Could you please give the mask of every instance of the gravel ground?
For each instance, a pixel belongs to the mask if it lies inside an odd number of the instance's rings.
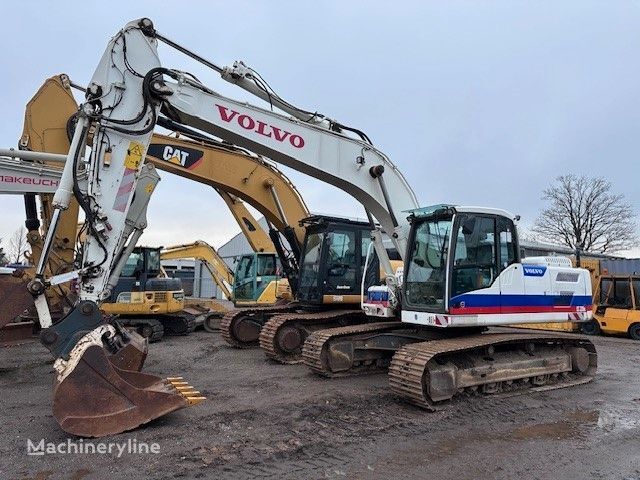
[[[167,415],[138,430],[99,440],[105,442],[158,443],[160,454],[67,454],[27,455],[27,440],[61,443],[69,438],[60,430],[51,414],[52,363],[46,351],[36,342],[0,349],[0,386],[2,394],[0,449],[0,478],[7,479],[226,478],[350,478],[516,479],[640,479],[640,385],[638,378],[640,343],[620,338],[594,338],[599,354],[599,370],[595,382],[577,387],[508,398],[481,398],[453,404],[432,414],[398,401],[388,390],[386,375],[326,380],[309,374],[304,366],[283,366],[265,360],[261,351],[228,349],[218,335],[198,331],[187,337],[171,337],[151,346],[145,371],[165,376],[181,375],[209,398],[205,403]]]

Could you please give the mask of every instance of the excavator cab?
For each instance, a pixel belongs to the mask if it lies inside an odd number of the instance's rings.
[[[300,221],[307,229],[300,264],[300,277],[298,287],[298,300],[310,305],[335,304],[359,304],[361,299],[360,291],[363,273],[367,276],[366,286],[378,281],[379,263],[376,256],[368,265],[368,272],[363,272],[370,242],[371,225],[367,222],[324,216],[313,216]]]
[[[278,262],[275,253],[253,253],[243,255],[237,261],[234,275],[233,294],[235,306],[242,306],[246,304],[273,304],[276,300],[279,291],[278,284],[284,281],[278,274]]]
[[[495,308],[500,309],[500,282],[496,282],[501,273],[511,265],[520,262],[515,226],[512,219],[498,211],[458,211],[453,207],[440,205],[414,211],[410,217],[412,226],[403,286],[406,309],[437,313],[444,313],[462,310],[475,300],[469,293],[484,290],[488,293],[483,300],[496,300]],[[491,286],[495,287],[498,298],[488,295]]]
[[[176,278],[166,278],[161,276],[160,259],[160,248],[152,247],[135,247],[126,262],[119,279],[109,299],[102,306],[106,312],[116,314],[140,314],[157,313],[166,314],[180,312],[184,306],[184,293],[180,279]]]
[[[497,211],[458,211],[452,207],[440,205],[414,211],[410,217],[412,227],[408,252],[407,266],[403,285],[406,310],[442,313],[464,310],[474,299],[468,293],[498,287],[496,292],[500,297],[500,289],[497,280],[502,271],[519,260],[516,231],[513,220]],[[494,307],[500,310],[500,298]],[[490,295],[482,299],[489,301]]]
[[[508,314],[515,320],[525,323],[540,321],[556,321],[563,317],[567,321],[584,322],[590,319],[592,302],[590,274],[587,270],[572,268],[570,259],[563,257],[529,257],[520,259],[516,230],[513,216],[504,210],[440,205],[412,211],[410,216],[411,230],[403,284],[403,318],[411,318],[418,323],[441,327],[482,326],[500,322],[501,315]]]

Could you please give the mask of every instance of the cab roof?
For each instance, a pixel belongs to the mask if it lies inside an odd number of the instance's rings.
[[[488,207],[466,206],[462,206],[446,204],[438,204],[405,211],[411,218],[423,218],[432,216],[436,214],[446,214],[465,213],[488,214],[506,217],[512,220],[516,220],[519,218],[506,210]]]

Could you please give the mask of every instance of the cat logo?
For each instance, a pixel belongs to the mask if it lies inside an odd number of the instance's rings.
[[[149,156],[175,164],[190,169],[195,167],[203,157],[203,151],[186,147],[179,145],[175,145],[164,143],[153,143],[149,146],[148,153]]]
[[[185,151],[175,148],[170,145],[166,145],[164,149],[162,158],[173,163],[181,165],[185,165],[189,156],[189,152]]]

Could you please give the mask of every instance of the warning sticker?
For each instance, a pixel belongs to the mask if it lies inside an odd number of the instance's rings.
[[[154,189],[154,185],[153,183],[149,183],[145,188],[146,193],[151,194]]]
[[[131,169],[137,171],[142,162],[144,148],[143,144],[137,142],[131,141],[126,155],[124,164],[126,168]]]

